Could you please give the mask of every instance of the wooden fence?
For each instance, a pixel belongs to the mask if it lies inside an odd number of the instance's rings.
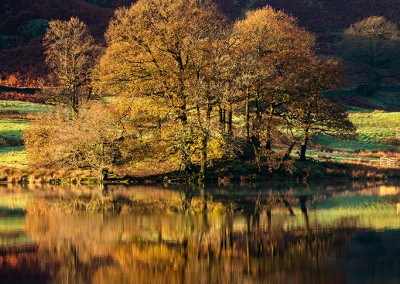
[[[383,167],[391,167],[389,168],[397,167],[398,163],[398,159],[393,157],[380,157],[380,166]]]
[[[396,132],[396,139],[400,139],[400,129],[397,129]]]

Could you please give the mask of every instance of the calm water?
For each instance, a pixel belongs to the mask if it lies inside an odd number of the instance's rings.
[[[159,187],[109,187],[107,191],[99,189],[53,187],[43,188],[0,187],[0,283],[7,283],[352,283],[400,283],[400,206],[400,184],[337,184],[313,186],[292,186],[284,185],[273,187],[265,185],[251,188],[210,189],[203,192],[191,188],[179,189],[163,189]],[[140,200],[153,199],[175,203],[178,210],[162,210],[159,214],[143,213],[130,213],[122,210],[119,215],[102,213],[68,214],[38,210],[28,214],[19,209],[43,198],[63,198],[81,194],[111,197],[122,196]]]

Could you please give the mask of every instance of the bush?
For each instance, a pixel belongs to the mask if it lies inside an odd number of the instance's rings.
[[[115,122],[112,111],[106,106],[99,103],[91,103],[80,110],[79,115],[74,119],[70,119],[68,115],[64,112],[60,111],[54,114],[38,116],[28,129],[24,134],[24,138],[28,156],[32,164],[39,167],[49,167],[60,168],[64,167],[83,168],[89,168],[102,178],[113,165],[117,163],[120,155],[118,139],[120,136],[120,132]]]

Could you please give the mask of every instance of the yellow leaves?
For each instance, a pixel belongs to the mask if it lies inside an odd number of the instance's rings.
[[[111,22],[106,35],[109,45],[96,73],[101,87],[112,94],[116,94],[123,89],[132,91],[139,94],[146,95],[157,94],[162,95],[168,89],[177,92],[184,89],[187,78],[194,75],[195,61],[202,57],[202,47],[209,42],[208,38],[221,29],[223,23],[216,11],[216,6],[207,1],[141,0],[129,8],[122,8],[117,11],[114,18]]]
[[[243,46],[244,49],[249,49],[260,48],[268,52],[280,52],[289,49],[297,50],[308,53],[314,48],[314,37],[302,28],[298,27],[294,18],[287,15],[281,11],[276,11],[268,5],[267,7],[246,13],[246,19],[236,22],[233,28],[233,37],[239,42],[239,46]]]
[[[348,28],[345,32],[345,36],[351,36],[356,37],[373,40],[399,40],[399,32],[396,25],[388,20],[381,16],[372,16],[360,21],[355,23]]]

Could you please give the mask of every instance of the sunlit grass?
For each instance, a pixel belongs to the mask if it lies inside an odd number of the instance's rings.
[[[26,102],[18,101],[14,101],[0,100],[0,111],[17,111],[20,113],[28,113],[32,114],[40,112],[45,112],[49,111],[52,107],[51,106],[35,103]]]
[[[389,139],[396,139],[396,130],[400,128],[400,112],[386,112],[374,111],[372,112],[352,112],[349,114],[350,120],[354,123],[357,128],[358,139],[354,141],[343,141],[339,139],[325,135],[319,135],[316,140],[316,143],[336,150],[352,152],[358,150],[364,150],[368,151],[382,149],[386,149],[396,147],[396,145],[391,145],[384,140]]]
[[[28,163],[27,156],[24,146],[11,146],[3,145],[3,147],[0,147],[0,165],[18,168],[26,167]],[[20,145],[21,143],[23,132],[28,126],[28,120],[18,119],[6,119],[2,118],[4,119],[0,119],[0,136],[4,139],[11,140]]]
[[[7,144],[0,147],[0,165],[17,168],[23,168],[27,166],[28,162],[26,152],[22,144],[23,131],[29,127],[29,120],[26,115],[50,111],[52,107],[50,106],[34,103],[15,101],[8,101],[0,100],[0,137],[6,140]],[[17,116],[16,118],[7,116],[11,113]],[[18,118],[18,114],[22,115]],[[10,141],[12,142],[10,146]]]
[[[24,119],[1,118],[0,118],[0,136],[6,139],[22,139],[22,134],[25,129],[27,129],[28,125],[28,120]]]
[[[396,138],[396,129],[400,129],[400,112],[375,112],[368,113],[354,113],[350,114],[350,118],[352,122],[356,125],[357,129],[357,133],[359,134],[362,141],[372,142],[376,143],[386,138]]]
[[[24,147],[22,146],[18,146],[20,147],[8,147],[0,148],[0,165],[9,167],[22,168],[27,167],[28,165],[28,161],[27,154]]]

